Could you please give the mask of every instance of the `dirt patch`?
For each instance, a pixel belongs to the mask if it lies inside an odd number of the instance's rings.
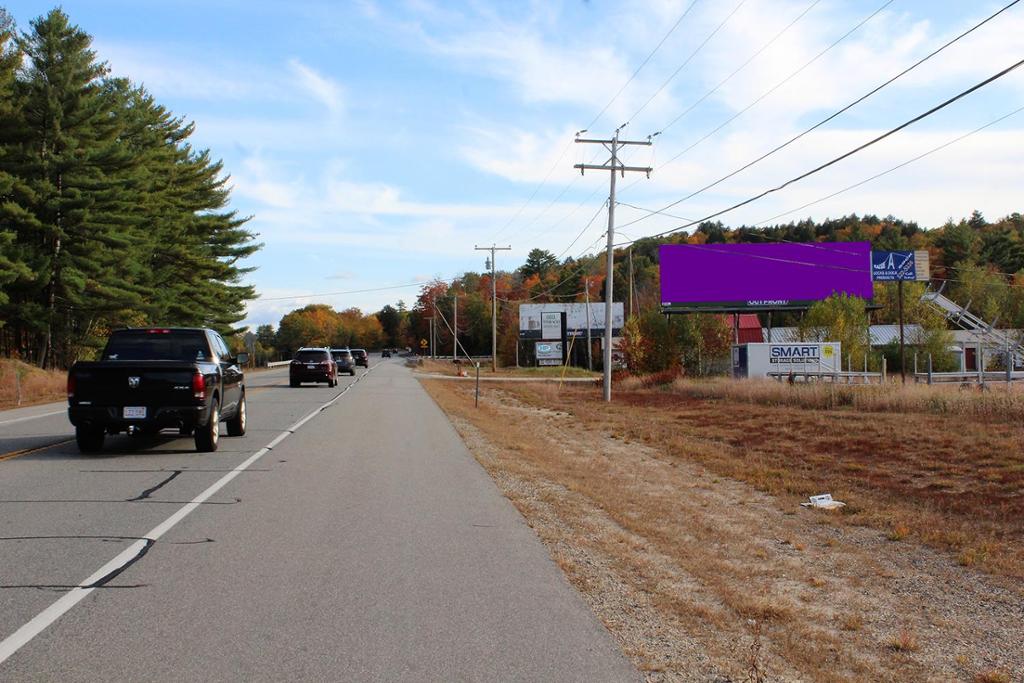
[[[840,515],[800,509],[797,493],[757,484],[763,473],[744,481],[737,458],[758,472],[774,468],[791,485],[805,484],[798,497],[821,492],[817,462],[794,458],[801,446],[781,451],[777,463],[759,454],[805,430],[821,442],[813,451],[825,460],[841,439],[837,426],[818,423],[790,426],[773,415],[777,428],[750,439],[752,415],[707,408],[701,400],[683,408],[652,391],[622,396],[609,411],[594,390],[532,385],[487,389],[475,410],[470,387],[424,382],[478,458],[545,543],[554,558],[648,680],[965,680],[990,671],[1020,680],[1024,668],[1024,605],[1020,584],[1011,571],[987,575],[938,546],[926,548],[917,532],[877,527],[870,507]],[[953,476],[967,465],[955,462],[928,474],[974,491],[993,478],[984,474],[966,482]],[[1013,530],[1000,522],[1007,514],[992,515],[983,522],[1006,536]],[[669,428],[693,441],[684,443],[668,438]],[[863,487],[877,486],[880,478],[865,475]],[[898,464],[890,463],[888,477],[900,474]],[[791,469],[804,472],[804,480],[787,473]],[[638,420],[636,405],[646,409]]]

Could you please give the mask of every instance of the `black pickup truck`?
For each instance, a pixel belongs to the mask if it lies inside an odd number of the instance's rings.
[[[239,365],[247,362],[247,354],[232,356],[222,337],[213,330],[202,328],[142,328],[118,330],[112,333],[99,361],[76,363],[69,371],[67,386],[70,420],[75,427],[78,447],[83,453],[101,451],[106,433],[154,434],[165,428],[177,428],[182,436],[194,435],[196,450],[202,452],[216,451],[219,438],[219,423],[225,420],[230,437],[245,434],[246,418],[244,375]]]

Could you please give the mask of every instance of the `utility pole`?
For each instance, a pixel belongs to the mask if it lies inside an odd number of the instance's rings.
[[[624,124],[616,129],[612,139],[608,140],[580,138],[578,132],[575,143],[602,144],[610,153],[610,159],[603,164],[575,164],[574,168],[580,169],[582,175],[587,170],[601,170],[610,171],[610,185],[607,240],[607,260],[605,310],[604,367],[603,389],[605,401],[611,402],[612,322],[614,249],[614,223],[616,171],[624,177],[626,171],[644,172],[649,179],[652,168],[625,166],[619,162],[618,153],[620,148],[629,145],[652,146],[651,136],[645,141],[625,141],[619,139],[619,132],[628,124]]]
[[[496,283],[496,274],[495,252],[499,250],[511,250],[511,246],[503,247],[498,247],[492,244],[492,247],[479,247],[475,245],[475,250],[491,251],[491,256],[489,262],[491,272],[492,288],[492,372],[497,373],[497,339],[496,334],[497,312]]]
[[[458,326],[458,322],[457,318],[458,314],[458,298],[457,293],[453,295],[453,362],[457,360],[458,356],[457,355],[458,342],[457,338]]]

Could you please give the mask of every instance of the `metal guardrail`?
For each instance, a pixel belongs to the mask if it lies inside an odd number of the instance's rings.
[[[266,367],[270,368],[282,366],[290,364],[291,360],[285,360],[283,361],[267,362]]]
[[[794,371],[786,371],[768,372],[767,376],[778,381],[823,382],[851,384],[878,384],[886,382],[886,374],[881,372],[847,371]]]
[[[931,373],[919,372],[912,375],[915,382],[932,384],[939,383],[948,383],[971,384],[1008,383],[1024,381],[1024,372],[1016,371],[1009,372],[1003,371],[985,371],[981,373],[974,371],[968,372],[935,372]]]

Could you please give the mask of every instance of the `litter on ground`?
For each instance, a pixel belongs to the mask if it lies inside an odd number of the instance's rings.
[[[847,506],[844,502],[834,500],[830,493],[813,496],[810,496],[808,502],[801,503],[801,506],[809,508],[815,508],[831,510]]]

